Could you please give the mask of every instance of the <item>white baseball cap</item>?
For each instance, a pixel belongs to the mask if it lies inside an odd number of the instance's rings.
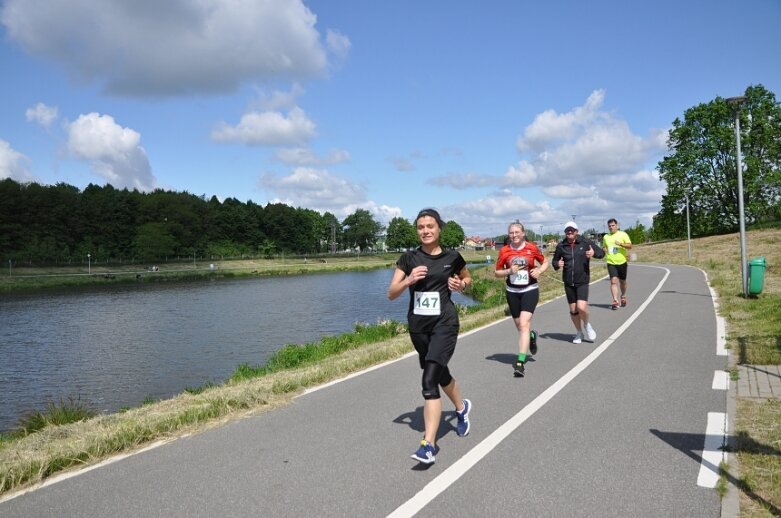
[[[566,223],[564,227],[565,231],[569,228],[574,228],[572,229],[578,230],[578,228],[577,224],[573,221],[570,221]]]

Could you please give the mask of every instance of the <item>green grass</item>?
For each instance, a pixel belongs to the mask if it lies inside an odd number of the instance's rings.
[[[387,320],[376,324],[356,323],[354,331],[336,336],[328,336],[317,342],[306,343],[302,345],[292,344],[287,344],[271,355],[264,365],[251,366],[245,363],[239,365],[228,380],[232,382],[238,382],[266,375],[277,372],[314,364],[351,349],[359,347],[365,344],[388,340],[406,332],[406,325],[393,320]]]
[[[51,402],[46,403],[44,411],[33,411],[22,417],[19,421],[17,427],[11,435],[13,437],[22,437],[36,432],[50,426],[57,426],[81,421],[97,415],[97,411],[87,403],[78,398],[70,398],[67,400],[60,400],[59,403]]]
[[[781,400],[772,399],[765,401],[739,400],[736,424],[736,453],[740,466],[741,475],[739,484],[741,516],[750,517],[762,517],[779,516],[781,512]]]

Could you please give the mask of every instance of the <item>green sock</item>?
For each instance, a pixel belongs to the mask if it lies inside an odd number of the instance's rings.
[[[525,363],[527,354],[523,353],[519,353],[518,357],[518,361],[522,363]]]

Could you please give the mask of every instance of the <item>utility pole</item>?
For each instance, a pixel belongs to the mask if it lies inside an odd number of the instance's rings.
[[[741,259],[742,289],[744,298],[748,297],[746,240],[745,233],[744,198],[743,191],[742,163],[741,154],[740,129],[740,109],[742,105],[746,100],[746,96],[739,96],[727,99],[727,102],[734,107],[735,123],[736,149],[737,154],[736,158],[737,166],[738,196],[739,223],[740,235]]]
[[[692,260],[691,242],[690,219],[690,210],[689,199],[688,194],[685,195],[686,207],[687,231],[688,255],[688,259]]]

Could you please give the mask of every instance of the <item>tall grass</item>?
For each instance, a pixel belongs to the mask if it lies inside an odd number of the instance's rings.
[[[307,343],[302,345],[292,344],[287,344],[271,355],[264,365],[251,366],[245,363],[239,365],[228,380],[232,382],[239,382],[245,380],[267,375],[274,372],[293,369],[303,366],[317,363],[329,357],[337,355],[347,350],[356,348],[368,343],[373,343],[388,340],[406,332],[406,325],[393,320],[385,320],[376,324],[356,323],[354,331],[335,336],[325,337],[318,342]]]
[[[22,417],[19,421],[16,429],[11,436],[24,436],[38,431],[49,426],[55,426],[72,423],[84,420],[97,415],[97,411],[88,404],[82,401],[80,397],[71,397],[66,400],[61,399],[59,403],[51,402],[46,403],[44,411],[32,411]]]

